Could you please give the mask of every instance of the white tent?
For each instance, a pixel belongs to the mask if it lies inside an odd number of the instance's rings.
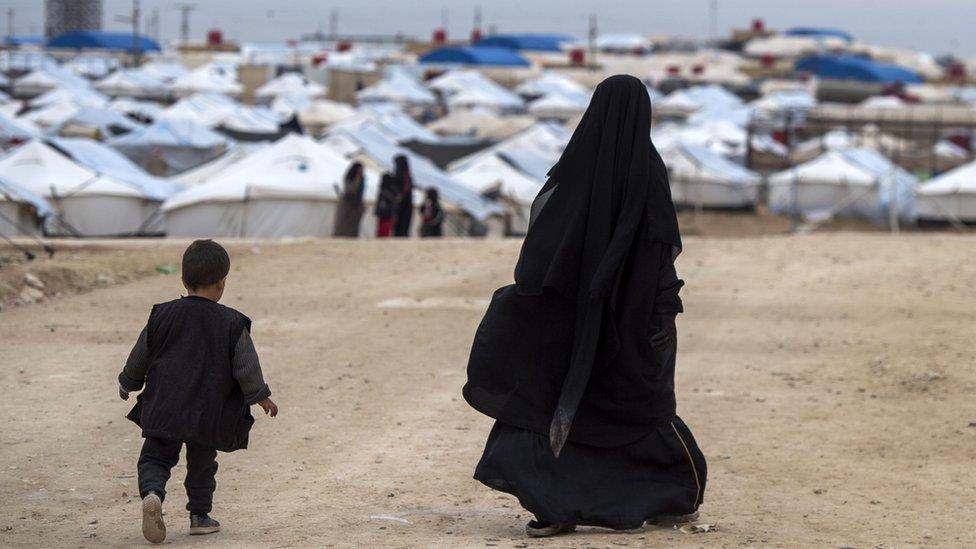
[[[496,192],[503,198],[503,202],[510,202],[511,219],[510,230],[515,233],[523,233],[527,231],[531,204],[544,183],[531,177],[507,162],[499,154],[479,157],[448,172],[449,176],[481,194]]]
[[[427,129],[441,136],[459,136],[498,140],[506,139],[536,123],[536,119],[528,115],[500,116],[490,111],[474,109],[475,110],[455,110],[427,125]]]
[[[139,71],[148,76],[169,84],[173,83],[177,79],[187,74],[188,70],[180,62],[161,59],[157,59],[145,63],[139,67]]]
[[[202,164],[219,155],[230,142],[226,137],[188,119],[179,118],[170,120],[158,120],[151,125],[111,140],[110,144],[128,157],[134,162],[155,175],[172,175]]]
[[[243,86],[236,81],[236,75],[225,66],[214,64],[208,64],[196,69],[177,78],[173,81],[172,88],[173,92],[180,96],[186,96],[198,93],[216,93],[228,95],[239,95],[243,90]]]
[[[276,96],[272,99],[269,105],[270,111],[277,117],[280,122],[285,122],[290,120],[304,109],[312,105],[313,99],[301,93],[293,93],[289,94],[284,94]]]
[[[124,69],[116,71],[95,83],[94,87],[101,92],[111,96],[118,96],[138,98],[162,98],[168,96],[168,90],[166,84],[160,80],[138,69]]]
[[[245,157],[205,183],[177,194],[163,204],[169,236],[227,236],[273,238],[289,236],[327,237],[332,235],[336,204],[343,176],[350,162],[309,137],[290,134],[271,145]],[[367,196],[375,196],[376,173],[367,172]],[[363,216],[362,233],[369,234],[376,221],[368,214]]]
[[[524,106],[524,101],[520,96],[512,92],[488,78],[478,71],[457,69],[447,72],[427,82],[428,87],[438,91],[447,98],[447,103],[452,109],[461,108],[469,109],[474,108],[482,108],[497,111],[511,112],[521,110]]]
[[[915,216],[914,196],[917,179],[873,149],[849,148],[828,151],[811,161],[778,173],[769,178],[769,206],[773,212],[787,214],[793,211],[793,187],[796,186],[796,206],[799,213],[811,219],[828,219],[834,217],[856,217],[879,221],[888,220],[893,208],[899,219],[910,220]]]
[[[89,82],[84,78],[74,74],[53,64],[47,64],[17,78],[13,82],[13,86],[16,96],[29,97],[40,95],[48,91],[64,87],[75,89],[84,89],[90,86]]]
[[[12,117],[3,112],[0,112],[0,147],[11,141],[24,141],[33,137],[38,137],[41,133],[41,129],[28,120]]]
[[[211,180],[219,175],[232,165],[236,164],[249,155],[269,145],[265,143],[236,143],[221,155],[203,164],[172,177],[172,179],[186,188],[198,186]]]
[[[386,75],[384,79],[371,86],[358,91],[356,95],[358,101],[365,103],[395,103],[406,107],[429,106],[436,104],[436,98],[433,93],[411,77],[402,71],[392,71]]]
[[[916,201],[917,215],[921,219],[955,222],[976,222],[976,161],[959,167],[932,179],[918,187]]]
[[[588,93],[570,92],[551,92],[531,102],[527,111],[541,120],[557,120],[564,121],[583,114],[589,105],[590,97]]]
[[[283,95],[298,93],[313,98],[321,97],[325,94],[326,90],[325,86],[313,81],[302,75],[292,72],[287,72],[271,80],[258,88],[255,93],[256,98],[268,99]]]
[[[638,34],[632,33],[602,33],[597,38],[595,44],[596,48],[601,51],[620,52],[649,51],[652,45],[648,39]]]
[[[99,174],[74,162],[48,145],[38,140],[34,140],[11,151],[0,159],[0,177],[11,181],[48,200],[59,214],[58,223],[49,223],[49,229],[56,232],[80,236],[117,236],[143,233],[160,203],[152,199],[137,187],[123,183],[111,177]]]
[[[53,209],[49,202],[41,196],[18,184],[4,178],[0,176],[0,235],[6,236],[37,235],[41,233],[44,220],[54,214]]]
[[[313,102],[298,113],[298,118],[303,127],[310,133],[317,135],[332,125],[351,118],[356,115],[356,109],[348,104],[322,99]]]
[[[668,169],[673,201],[677,204],[689,206],[716,208],[742,208],[753,207],[757,202],[761,178],[758,174],[700,145],[681,144],[660,153]]]
[[[552,70],[547,70],[538,76],[524,81],[517,86],[514,91],[520,95],[530,98],[537,97],[552,93],[583,93],[587,94],[591,91],[577,81],[566,75]]]

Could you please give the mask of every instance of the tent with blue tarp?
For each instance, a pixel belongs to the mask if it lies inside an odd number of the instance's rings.
[[[825,38],[829,37],[834,38],[839,38],[848,42],[854,42],[854,36],[842,30],[830,28],[804,27],[794,27],[783,32],[784,35],[793,36],[799,36],[815,38],[821,37]]]
[[[813,73],[821,79],[848,80],[885,84],[896,83],[923,83],[924,79],[919,73],[898,65],[878,62],[868,58],[852,55],[815,55],[798,60],[795,66],[797,71],[808,71]]]
[[[529,67],[529,62],[512,49],[501,47],[475,46],[473,47],[449,47],[436,49],[419,58],[419,63],[440,64],[458,64],[463,65],[488,66]]]
[[[120,50],[131,51],[134,47],[138,47],[138,51],[145,52],[161,52],[160,46],[149,37],[142,35],[135,36],[131,33],[125,32],[97,31],[74,31],[55,37],[47,42],[47,48]]]
[[[485,37],[475,43],[475,47],[497,47],[515,50],[560,52],[564,44],[575,41],[572,36],[557,34],[543,34],[529,33],[527,34],[498,34]]]

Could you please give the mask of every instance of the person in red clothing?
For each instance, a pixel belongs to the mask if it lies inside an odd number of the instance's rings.
[[[377,225],[376,238],[387,238],[392,237],[396,210],[395,208],[399,191],[397,183],[393,176],[388,173],[384,173],[381,180],[381,184],[374,211],[377,221]]]

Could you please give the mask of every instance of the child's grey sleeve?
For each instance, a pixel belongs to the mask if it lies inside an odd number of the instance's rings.
[[[118,377],[120,387],[128,391],[137,391],[141,389],[144,383],[148,367],[147,329],[144,327],[130,353],[125,365]]]
[[[240,385],[246,401],[248,405],[253,405],[271,396],[270,388],[264,381],[259,359],[248,330],[244,329],[236,345],[232,365],[233,376]]]

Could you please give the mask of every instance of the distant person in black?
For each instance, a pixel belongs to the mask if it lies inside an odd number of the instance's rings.
[[[396,237],[409,237],[412,220],[413,210],[413,182],[407,157],[403,155],[397,155],[394,159],[394,163],[395,167],[393,177],[398,186],[398,199],[397,197],[394,231],[393,235]]]
[[[182,280],[188,296],[165,303],[155,305],[119,377],[119,395],[127,401],[130,392],[142,389],[135,406],[127,417],[141,427],[145,439],[138,463],[138,478],[143,516],[143,533],[148,542],[159,543],[165,540],[166,531],[162,516],[162,506],[171,469],[178,463],[181,446],[186,445],[186,488],[190,518],[190,535],[218,532],[221,524],[210,517],[217,468],[216,451],[230,452],[247,447],[249,430],[255,421],[248,407],[258,403],[271,418],[277,415],[278,409],[264,380],[257,354],[250,337],[250,319],[234,309],[218,304],[223,293],[230,266],[229,256],[222,246],[210,240],[197,240],[186,249],[182,262]]]
[[[425,192],[425,199],[420,208],[421,223],[420,232],[420,237],[442,237],[442,224],[444,220],[444,213],[439,202],[439,195],[437,189],[431,188]]]
[[[357,238],[359,234],[361,221],[364,211],[363,196],[365,184],[363,164],[357,161],[351,164],[344,175],[342,188],[338,190],[340,194],[334,221],[333,232],[333,237],[342,237]]]
[[[645,522],[659,524],[695,520],[706,484],[706,462],[688,427],[676,414],[674,375],[676,351],[675,317],[683,309],[678,293],[683,284],[672,263],[682,246],[665,166],[649,139],[651,108],[646,86],[633,76],[610,77],[597,87],[587,110],[531,208],[529,227],[515,271],[515,284],[497,289],[474,339],[463,396],[471,406],[496,420],[474,477],[491,488],[517,496],[519,503],[536,517],[525,526],[528,536],[541,537],[573,531],[578,524],[625,530],[641,527]]]

